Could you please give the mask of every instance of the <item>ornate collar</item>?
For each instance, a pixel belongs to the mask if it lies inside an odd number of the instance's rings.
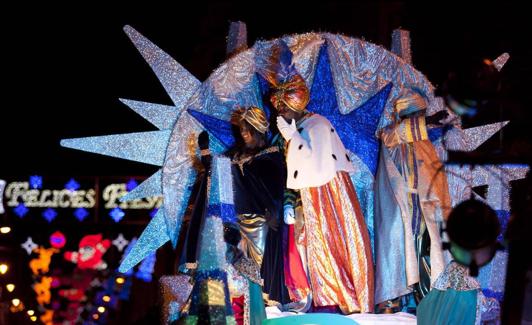
[[[259,156],[279,151],[279,147],[273,146],[268,148],[267,148],[253,155],[242,158],[238,158],[239,154],[236,154],[233,158],[231,162],[234,164],[238,165],[243,176],[244,172],[243,168],[244,164],[250,161]]]

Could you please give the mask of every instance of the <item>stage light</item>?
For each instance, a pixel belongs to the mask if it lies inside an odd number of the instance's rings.
[[[104,313],[105,311],[105,307],[101,306],[100,305],[97,309],[99,313]]]
[[[451,243],[446,244],[454,259],[459,263],[469,267],[471,276],[477,276],[479,267],[485,265],[491,261],[495,255],[496,251],[502,247],[497,238],[500,232],[500,225],[496,214],[494,210],[486,204],[477,200],[471,199],[462,202],[456,206],[450,214],[447,221],[446,230]]]
[[[6,285],[6,288],[8,292],[13,292],[15,288],[15,285],[11,283],[10,283]]]
[[[0,233],[5,234],[9,233],[11,230],[11,228],[7,226],[3,226],[5,227],[0,227]]]
[[[35,310],[31,310],[31,309],[27,311],[27,313],[29,316],[33,316],[35,312],[33,311]]]
[[[102,297],[102,300],[105,302],[110,302],[111,298],[110,296],[106,295]]]
[[[99,315],[95,313],[95,314],[92,315],[92,316],[94,320],[98,320],[99,319]]]
[[[117,277],[115,281],[116,281],[117,284],[122,284],[126,281],[125,280],[123,277]]]
[[[0,274],[6,274],[9,268],[7,264],[3,263],[1,264],[0,265]]]
[[[32,316],[30,317],[31,321],[35,322],[37,320],[37,316]]]
[[[21,301],[17,298],[13,298],[15,299],[12,299],[12,305],[16,307],[20,305]]]

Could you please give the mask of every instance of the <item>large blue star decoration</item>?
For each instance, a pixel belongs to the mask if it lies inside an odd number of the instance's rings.
[[[332,75],[327,49],[327,42],[325,42],[320,49],[313,83],[311,89],[308,110],[319,114],[325,117],[331,122],[342,141],[345,147],[360,158],[374,175],[376,174],[379,148],[379,140],[374,136],[377,129],[378,123],[393,85],[391,81],[363,104],[346,115],[340,113],[337,102],[334,81]]]
[[[226,150],[231,148],[235,145],[236,141],[233,131],[233,125],[228,121],[222,120],[206,114],[188,108],[187,112],[192,116],[208,131],[210,135],[214,136],[222,145]],[[272,133],[268,130],[267,136],[270,141],[272,137]],[[271,110],[263,108],[268,117]]]
[[[226,149],[233,147],[235,143],[235,139],[233,134],[232,127],[231,123],[191,109],[188,109],[187,112],[191,115],[208,131],[210,135],[214,136]]]
[[[321,114],[329,120],[342,140],[346,148],[359,157],[365,163],[372,174],[376,175],[379,147],[379,142],[375,135],[379,121],[392,88],[393,84],[389,83],[359,107],[347,114],[341,114],[338,107],[335,88],[327,52],[327,42],[320,49],[313,83],[310,94],[309,111]],[[227,148],[233,147],[235,141],[234,136],[229,122],[192,110],[187,110],[204,128]],[[266,96],[269,91],[267,81],[257,74],[260,92],[262,97]],[[263,109],[269,116],[272,110],[265,99],[263,105]]]

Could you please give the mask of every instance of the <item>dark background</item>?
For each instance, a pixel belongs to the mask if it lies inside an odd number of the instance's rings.
[[[334,2],[317,4],[287,2],[258,2],[256,10],[249,5],[226,3],[206,4],[186,3],[189,8],[151,3],[137,4],[124,3],[120,6],[91,5],[74,7],[26,6],[2,11],[3,58],[2,63],[3,105],[0,117],[0,130],[3,143],[0,175],[151,175],[157,167],[77,151],[60,147],[59,140],[65,138],[154,130],[153,126],[121,103],[118,97],[165,104],[172,103],[154,75],[123,31],[123,26],[129,24],[168,53],[200,80],[204,80],[224,61],[227,33],[230,21],[240,20],[247,23],[249,46],[260,38],[269,39],[292,33],[324,31],[362,38],[389,48],[393,29],[401,27],[411,31],[413,60],[414,66],[427,75],[434,85],[440,86],[450,68],[463,66],[475,59],[486,58],[494,59],[503,52],[510,52],[511,58],[503,71],[507,93],[511,101],[502,110],[503,118],[512,120],[506,143],[526,143],[531,123],[529,106],[532,65],[532,35],[527,11],[524,5],[501,2],[464,7],[465,3],[448,3],[414,4],[400,1],[382,2]],[[477,118],[478,124],[498,120],[500,112],[493,112]]]
[[[400,27],[411,31],[413,64],[437,86],[441,85],[451,69],[467,69],[469,64],[485,58],[493,59],[505,51],[512,56],[502,72],[503,85],[499,109],[485,111],[469,121],[466,126],[478,125],[501,120],[512,120],[503,133],[488,141],[480,150],[489,150],[501,146],[511,152],[530,153],[532,121],[531,111],[532,37],[529,14],[524,5],[504,2],[475,4],[457,3],[411,3],[402,1],[350,2],[325,2],[314,4],[310,2],[204,3],[196,2],[180,6],[148,2],[140,4],[100,5],[21,5],[1,9],[2,57],[2,105],[0,119],[1,152],[0,157],[0,178],[18,178],[24,181],[30,175],[43,175],[45,183],[47,177],[106,176],[150,176],[158,167],[93,154],[60,147],[59,139],[154,130],[153,126],[121,103],[117,98],[123,98],[170,105],[171,101],[153,73],[122,30],[124,25],[130,25],[168,53],[200,80],[205,80],[225,59],[226,38],[230,21],[240,20],[247,23],[249,47],[258,39],[276,38],[285,34],[324,31],[362,38],[389,48],[393,29]],[[132,287],[132,300],[115,315],[116,322],[154,323],[158,318],[156,286],[156,281],[149,286]],[[173,270],[173,256],[169,247],[158,253],[157,276]],[[116,229],[96,224],[86,229],[116,234],[120,231],[141,233],[142,227]],[[78,231],[69,226],[64,228],[67,235]],[[28,224],[28,232],[36,228]]]

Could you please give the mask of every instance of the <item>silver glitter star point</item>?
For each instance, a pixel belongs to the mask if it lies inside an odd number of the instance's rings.
[[[500,72],[508,60],[509,60],[510,56],[508,53],[504,52],[492,62],[492,65]]]
[[[146,257],[170,240],[167,233],[163,209],[159,209],[158,211],[141,235],[125,258],[124,258],[119,267],[119,272],[123,273],[127,272]]]
[[[169,55],[130,26],[125,26],[123,29],[145,60],[150,66],[156,75],[169,96],[172,100],[178,112],[182,111],[187,101],[190,97],[200,86],[201,82],[198,80]]]
[[[157,196],[162,195],[162,169],[160,169],[132,190],[118,200],[120,200],[120,202],[124,202],[147,197],[153,196]]]
[[[475,194],[471,191],[473,187],[488,185],[488,191],[486,201],[491,207],[497,210],[509,210],[509,199],[510,181],[524,178],[529,168],[529,166],[504,164],[502,165],[480,165],[476,166],[466,165],[447,165],[446,170],[448,178],[449,190],[452,200],[453,206]],[[458,126],[453,128],[446,136],[446,143],[447,148],[443,148],[441,142],[435,143],[441,157],[445,158],[447,154],[445,149],[470,152],[475,150],[483,143],[507,125],[510,121],[504,121],[476,127],[470,128],[463,130]]]
[[[123,103],[145,119],[155,126],[160,130],[166,130],[171,129],[173,125],[177,119],[179,115],[180,111],[177,107],[152,103],[143,102],[125,99],[118,99]]]

